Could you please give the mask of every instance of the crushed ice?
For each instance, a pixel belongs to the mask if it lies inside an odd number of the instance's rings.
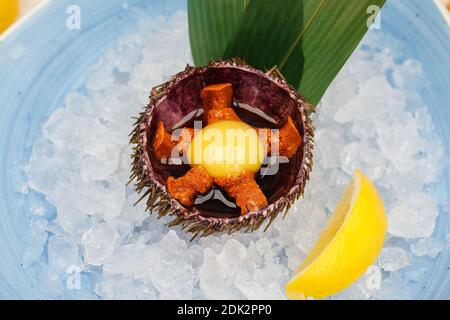
[[[431,191],[439,188],[439,180],[444,168],[444,152],[426,107],[419,94],[426,81],[420,62],[395,55],[402,42],[378,31],[371,32],[328,90],[315,116],[316,133],[315,166],[303,200],[296,203],[285,220],[278,219],[267,233],[238,234],[233,236],[217,235],[193,242],[180,230],[167,228],[163,222],[145,213],[143,205],[132,207],[137,198],[131,187],[125,188],[130,169],[128,137],[135,116],[147,103],[150,88],[165,81],[191,61],[186,13],[180,12],[171,17],[142,22],[136,33],[124,36],[91,70],[86,85],[86,94],[73,92],[66,97],[64,108],[56,109],[42,129],[42,136],[34,144],[32,155],[26,168],[29,188],[26,204],[30,221],[29,247],[23,253],[24,266],[42,266],[38,278],[42,291],[53,297],[99,298],[157,298],[284,299],[283,286],[314,242],[355,169],[360,168],[375,182],[383,197],[389,214],[389,237],[379,259],[357,283],[335,298],[406,298],[410,291],[405,289],[409,283],[424,280],[424,271],[417,267],[426,256],[437,257],[447,244],[432,237],[439,211],[446,210],[446,203]],[[79,283],[71,283],[74,273],[80,277]]]

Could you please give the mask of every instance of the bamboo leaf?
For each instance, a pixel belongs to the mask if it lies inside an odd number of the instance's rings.
[[[253,0],[249,5],[247,11],[244,15],[232,39],[223,54],[223,58],[227,59],[237,57],[241,58],[251,65],[259,69],[266,70],[276,65],[280,66],[281,61],[288,66],[293,66],[296,68],[279,68],[282,73],[288,80],[292,84],[298,88],[302,71],[304,58],[302,50],[295,45],[299,40],[304,24],[303,1],[293,0],[274,1],[272,0]]]
[[[302,76],[300,81],[299,90],[310,101],[315,105],[319,102],[326,90],[345,63],[357,47],[368,30],[368,19],[373,18],[372,13],[368,13],[368,8],[375,6],[381,9],[387,0],[346,0],[340,1],[326,0],[304,34],[301,44],[305,61]],[[317,9],[310,3],[315,1],[305,1],[305,10],[306,16],[312,16],[312,12]],[[291,68],[287,65],[282,68]]]
[[[386,0],[254,0],[248,2],[233,0],[189,0],[189,16],[191,43],[194,59],[197,64],[204,64],[211,58],[241,58],[257,68],[264,69],[277,65],[284,76],[294,86],[313,104],[317,104],[332,81],[358,45],[368,29],[367,22],[373,13],[367,9],[375,6],[382,7]]]
[[[197,66],[206,65],[211,59],[222,59],[224,51],[235,33],[243,15],[250,1],[251,0],[188,0],[188,9],[189,29],[191,48],[194,61]]]

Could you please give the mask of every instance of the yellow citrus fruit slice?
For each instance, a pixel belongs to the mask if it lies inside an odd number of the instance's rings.
[[[358,170],[354,174],[352,183],[348,186],[341,200],[336,207],[329,220],[328,224],[322,232],[317,242],[301,264],[291,280],[286,285],[286,295],[289,299],[324,298],[343,290],[357,280],[376,259],[382,249],[387,229],[387,219],[383,202],[371,181]]]
[[[1,33],[5,30],[15,21],[19,14],[19,0],[0,0],[0,33]]]

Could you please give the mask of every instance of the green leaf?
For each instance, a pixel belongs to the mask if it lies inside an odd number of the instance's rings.
[[[191,48],[194,61],[197,66],[205,65],[213,59],[222,59],[224,51],[234,35],[248,5],[251,0],[188,0],[188,7],[189,29]]]
[[[328,0],[322,0],[323,4],[319,7],[312,4],[319,2],[315,0],[313,1],[306,0],[305,2],[305,16],[311,17],[311,23],[305,24],[305,30],[300,44],[302,48],[305,61],[302,76],[300,81],[299,90],[309,101],[315,105],[319,102],[325,92],[342,67],[357,47],[368,30],[368,19],[373,17],[373,12],[368,14],[368,8],[374,5],[382,8],[386,0],[342,0],[338,1]],[[284,69],[291,67],[288,65],[279,65]]]
[[[292,45],[298,42],[300,33],[303,28],[304,22],[303,1],[293,0],[273,1],[275,0],[253,0],[249,5],[247,10],[233,38],[227,47],[222,57],[228,59],[238,57],[244,60],[254,67],[262,70],[266,70],[278,65],[281,72],[291,84],[297,87],[300,81],[304,59],[302,51]],[[280,68],[282,60],[287,66],[287,68]],[[289,69],[290,65],[295,68]]]
[[[381,8],[386,0],[251,0],[244,10],[229,11],[218,4],[225,2],[237,6],[238,1],[243,8],[243,1],[189,0],[189,15],[191,43],[195,63],[205,64],[209,57],[226,59],[238,57],[257,68],[266,70],[276,64],[289,83],[296,87],[310,103],[317,104],[334,78],[358,45],[368,29],[367,22],[374,13],[367,8],[375,5]],[[202,36],[199,29],[208,30]],[[194,16],[193,11],[194,4],[196,8]]]

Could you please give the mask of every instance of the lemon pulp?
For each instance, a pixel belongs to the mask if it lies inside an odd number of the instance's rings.
[[[17,0],[0,0],[0,33],[1,33],[9,27],[16,19],[19,13],[19,1]]]
[[[286,285],[286,294],[289,299],[322,298],[327,297],[344,289],[357,280],[374,261],[382,249],[387,229],[387,219],[383,203],[374,185],[360,171],[356,171],[352,183],[346,190],[342,199],[336,207],[326,227],[322,232],[318,241],[301,264],[294,276]]]
[[[189,164],[194,165],[201,164],[212,177],[220,177],[238,175],[244,171],[257,172],[261,166],[265,156],[265,149],[264,145],[260,139],[257,130],[243,122],[237,121],[220,121],[205,127],[195,134],[187,149],[187,156]]]

